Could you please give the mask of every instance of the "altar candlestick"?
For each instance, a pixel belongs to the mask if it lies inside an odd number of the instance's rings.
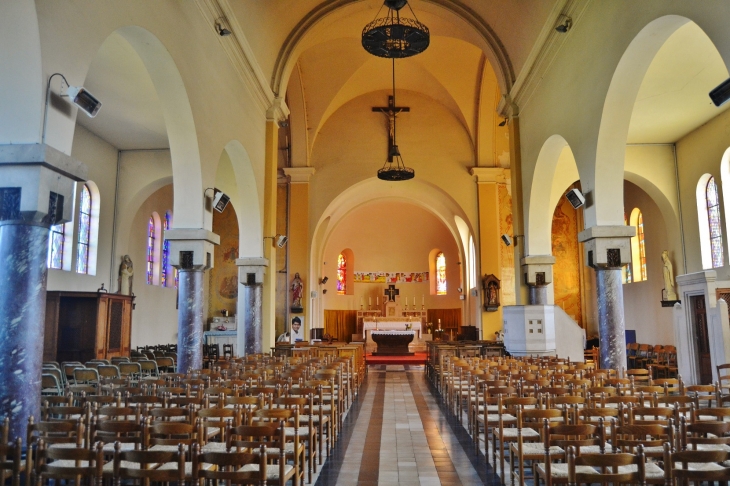
[[[422,294],[422,306],[425,305],[425,296],[426,295]]]
[[[414,309],[416,305],[416,298],[414,295],[413,305]]]
[[[376,296],[376,306],[379,306],[379,296]]]
[[[372,300],[370,296],[369,298],[369,306],[373,305],[372,304]]]

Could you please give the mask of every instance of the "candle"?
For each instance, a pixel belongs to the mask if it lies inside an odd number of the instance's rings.
[[[379,306],[379,296],[376,296],[376,306]]]
[[[415,308],[416,302],[416,298],[414,295],[413,305]]]
[[[363,299],[361,296],[360,300],[360,304],[362,307],[363,303]]]
[[[425,296],[426,295],[422,294],[422,305],[425,305]]]
[[[372,304],[372,300],[370,296],[369,298],[369,306],[373,305]]]

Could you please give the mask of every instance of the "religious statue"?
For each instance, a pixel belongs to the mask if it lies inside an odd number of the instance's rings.
[[[674,301],[678,300],[675,288],[673,271],[673,267],[668,255],[668,251],[664,250],[661,255],[663,263],[663,273],[664,285],[663,300],[668,301]]]
[[[303,284],[298,271],[295,275],[290,287],[291,293],[291,310],[295,312],[301,312],[303,308],[302,304]]]
[[[119,270],[118,284],[119,288],[117,293],[124,295],[131,295],[133,286],[133,276],[134,274],[133,263],[129,255],[124,255]]]

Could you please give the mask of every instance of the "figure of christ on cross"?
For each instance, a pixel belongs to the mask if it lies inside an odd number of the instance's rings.
[[[395,302],[395,296],[399,295],[399,290],[394,287],[396,286],[391,284],[384,292],[384,295],[387,296],[389,301],[391,301]]]
[[[388,107],[372,107],[372,112],[381,112],[387,116],[388,126],[388,162],[393,162],[393,158],[396,152],[394,143],[395,139],[395,119],[398,114],[402,112],[410,112],[410,107],[399,107],[395,106],[394,98],[392,95],[388,97]]]

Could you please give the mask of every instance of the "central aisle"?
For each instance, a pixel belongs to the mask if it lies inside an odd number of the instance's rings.
[[[332,456],[328,458],[317,479],[316,485],[477,485],[499,483],[490,470],[487,474],[483,454],[476,455],[471,440],[463,426],[444,416],[425,378],[423,366],[405,365],[378,365],[369,367],[369,373],[358,398],[348,413],[341,436]]]

